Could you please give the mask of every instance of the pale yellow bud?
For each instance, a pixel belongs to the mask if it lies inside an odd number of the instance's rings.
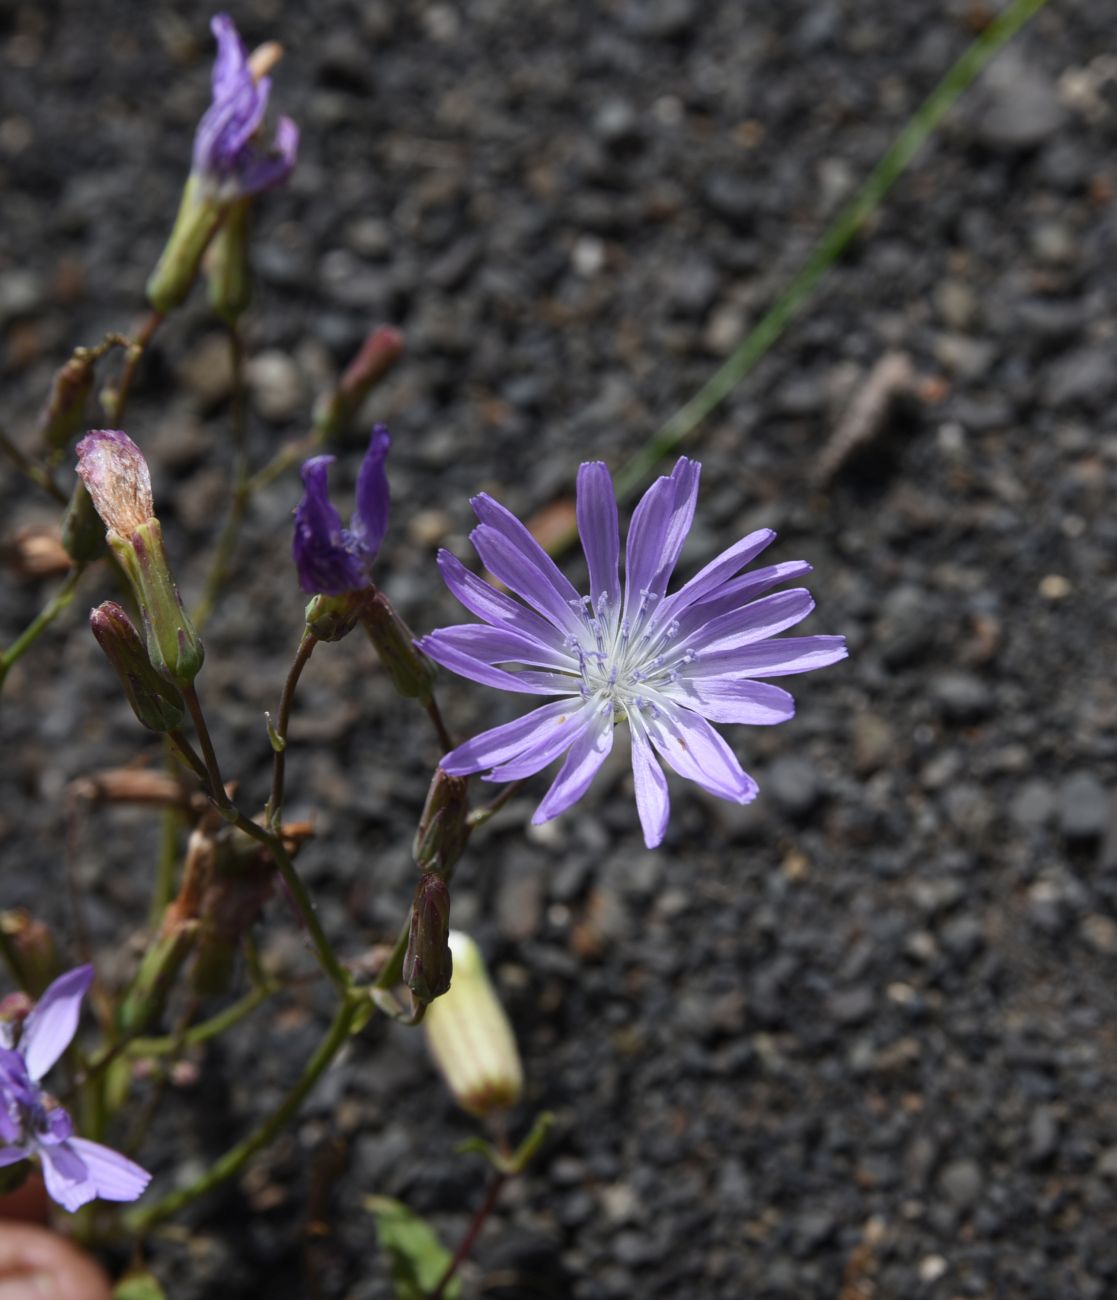
[[[512,1028],[497,996],[476,943],[466,933],[451,930],[449,944],[453,959],[453,978],[449,990],[429,1004],[423,1022],[431,1052],[447,1084],[460,1106],[478,1117],[515,1105],[523,1091],[523,1071]]]

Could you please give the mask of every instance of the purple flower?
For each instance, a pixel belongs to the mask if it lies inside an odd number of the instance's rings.
[[[244,45],[230,16],[218,13],[210,23],[218,48],[213,70],[213,102],[200,121],[194,140],[193,171],[221,200],[241,198],[285,182],[295,163],[299,137],[297,126],[287,117],[279,117],[273,147],[261,148],[256,139],[266,112],[271,86],[270,78],[254,79]]]
[[[390,500],[385,463],[390,444],[389,431],[382,425],[376,425],[358,476],[355,509],[348,530],[342,526],[339,514],[329,500],[327,485],[328,466],[336,459],[331,455],[321,455],[304,462],[301,472],[306,492],[295,510],[293,556],[301,588],[307,593],[338,595],[368,586],[372,565],[386,531]]]
[[[811,571],[805,562],[782,562],[737,576],[776,536],[770,529],[755,531],[717,557],[670,597],[665,591],[695,514],[700,464],[682,457],[669,477],[658,478],[636,507],[628,533],[623,586],[618,577],[620,547],[616,499],[608,471],[600,461],[581,465],[577,485],[577,522],[589,570],[590,595],[581,597],[520,521],[486,494],[471,502],[481,523],[470,536],[483,563],[520,601],[478,579],[445,550],[438,559],[449,590],[484,623],[438,629],[417,643],[436,662],[472,680],[515,692],[562,697],[510,723],[485,731],[443,757],[442,768],[461,776],[488,769],[484,779],[505,782],[529,777],[565,753],[565,762],[532,818],[539,825],[579,800],[612,748],[615,725],[628,720],[636,801],[647,846],[662,842],[669,813],[667,782],[656,755],[676,772],[723,799],[746,804],[758,788],[710,722],[774,724],[794,716],[792,695],[757,679],[809,671],[841,660],[848,652],[840,635],[773,639],[808,615],[815,604],[805,588],[763,595],[778,584]]]
[[[64,1052],[76,1032],[81,1002],[92,980],[93,969],[86,964],[58,977],[47,989],[20,1027],[11,1022],[0,1023],[0,1166],[10,1165],[37,1153],[41,1159],[46,1189],[52,1198],[70,1212],[96,1197],[117,1201],[133,1201],[141,1195],[150,1180],[150,1174],[125,1157],[100,1144],[73,1135],[73,1124],[69,1114],[43,1089],[39,1081]]]

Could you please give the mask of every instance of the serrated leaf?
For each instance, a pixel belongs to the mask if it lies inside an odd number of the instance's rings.
[[[368,1196],[363,1205],[375,1216],[379,1246],[390,1256],[392,1279],[398,1300],[424,1300],[439,1283],[452,1259],[451,1253],[443,1246],[431,1226],[397,1200],[382,1196]],[[456,1300],[460,1295],[460,1280],[455,1277],[442,1293],[447,1300]]]

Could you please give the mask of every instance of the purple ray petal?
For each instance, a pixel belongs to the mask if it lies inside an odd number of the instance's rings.
[[[544,581],[540,572],[523,551],[492,527],[483,523],[475,528],[469,536],[482,561],[493,575],[558,628],[568,634],[579,635],[584,633],[585,625],[569,603],[559,593],[554,586]]]
[[[689,606],[713,593],[718,586],[728,580],[775,540],[777,534],[771,529],[760,529],[742,539],[713,559],[681,588],[663,601],[656,616],[657,623],[670,618],[678,618]]]
[[[220,12],[211,19],[211,31],[217,43],[217,49],[212,74],[212,91],[214,100],[227,99],[239,86],[248,70],[246,49],[230,16]]]
[[[582,705],[580,701],[571,700],[569,711],[543,726],[518,755],[502,763],[483,775],[482,780],[504,782],[521,779],[535,774],[574,744],[591,725],[599,706],[592,702]]]
[[[700,463],[683,457],[678,460],[670,478],[675,486],[674,502],[663,543],[661,563],[650,585],[658,597],[663,597],[692,524],[697,500],[701,467]]]
[[[770,677],[812,671],[845,659],[848,653],[844,636],[808,636],[774,639],[718,653],[704,654],[686,668],[687,678],[733,675],[748,677]]]
[[[467,775],[493,767],[518,755],[538,737],[548,732],[558,721],[577,709],[578,701],[567,699],[544,705],[513,721],[478,734],[443,757],[440,766],[450,775]]]
[[[376,425],[359,472],[356,490],[356,506],[351,523],[351,532],[359,538],[365,548],[368,560],[372,560],[378,552],[387,528],[390,504],[390,493],[385,464],[391,441],[387,428],[383,425]]]
[[[636,803],[646,846],[653,849],[662,842],[668,821],[670,805],[666,778],[653,754],[640,716],[634,712],[630,715],[631,755]]]
[[[523,523],[502,505],[487,494],[482,493],[471,499],[471,504],[479,520],[505,537],[539,573],[543,581],[554,590],[563,603],[580,600],[580,595]]]
[[[676,481],[665,476],[656,480],[643,495],[634,512],[629,528],[626,547],[625,586],[623,617],[634,619],[641,605],[643,592],[651,587],[652,582],[663,561],[663,552],[676,494]]]
[[[359,589],[367,584],[367,573],[359,558],[343,544],[340,516],[329,500],[327,482],[328,467],[336,459],[328,454],[307,459],[300,472],[306,489],[294,513],[295,519],[292,552],[300,586],[307,593],[336,595]]]
[[[704,654],[726,651],[772,637],[802,621],[814,609],[814,600],[806,589],[798,588],[764,597],[712,620],[688,638],[687,646]]]
[[[766,566],[726,582],[702,599],[695,602],[678,617],[679,624],[678,641],[687,638],[697,629],[713,619],[742,606],[784,581],[804,576],[812,571],[812,565],[803,561],[793,561]]]
[[[439,648],[449,647],[488,664],[519,663],[547,668],[572,674],[578,674],[578,663],[569,653],[541,643],[534,638],[508,628],[496,628],[483,624],[463,624],[438,630],[430,635],[437,636]],[[568,690],[573,694],[580,683],[580,678],[574,677],[569,682]]]
[[[56,1146],[40,1147],[40,1153],[46,1190],[52,1199],[72,1213],[94,1198],[97,1193],[83,1160],[72,1148],[72,1143],[63,1143]]]
[[[0,1168],[6,1167],[30,1156],[32,1149],[28,1146],[18,1146],[5,1145],[0,1147]]]
[[[683,676],[664,691],[668,697],[712,722],[754,725],[774,725],[788,720],[795,715],[795,701],[789,692],[768,683],[730,677],[691,678]]]
[[[451,641],[441,635],[453,629],[438,629],[424,637],[416,640],[416,646],[436,662],[462,676],[480,683],[516,693],[543,695],[570,694],[576,687],[576,680],[567,675],[528,673],[513,673],[492,666],[463,652]]]
[[[662,696],[657,699],[659,717],[651,717],[648,710],[640,710],[653,747],[678,774],[693,781],[716,796],[738,803],[749,803],[757,793],[756,783],[741,767],[735,755],[716,730],[699,715],[682,708]]]
[[[610,608],[618,608],[620,590],[618,574],[619,552],[619,525],[615,493],[609,471],[603,462],[586,462],[580,466],[577,479],[576,511],[577,525],[589,571],[590,591],[593,608],[597,611],[600,596],[606,595]]]
[[[275,187],[286,181],[296,164],[299,141],[299,130],[290,118],[284,116],[277,120],[275,139],[271,147],[263,152],[251,144],[246,145],[237,166],[236,178],[238,191],[243,195],[256,194]]]
[[[450,551],[439,550],[437,561],[447,587],[467,610],[491,625],[509,627],[557,649],[565,646],[565,639],[550,622],[470,572]]]
[[[613,744],[614,723],[611,708],[606,713],[599,709],[596,716],[572,745],[565,761],[553,783],[533,815],[532,823],[536,825],[544,823],[564,811],[581,798],[610,752]]]
[[[114,1201],[134,1201],[144,1192],[151,1179],[151,1174],[126,1157],[101,1144],[82,1138],[77,1137],[70,1140],[69,1145],[77,1154],[85,1166],[87,1175],[95,1190],[95,1195],[102,1199]]]
[[[76,1031],[82,1002],[93,978],[93,966],[82,965],[59,977],[50,984],[26,1020],[18,1049],[26,1062],[28,1075],[35,1081],[40,1080],[67,1048]]]

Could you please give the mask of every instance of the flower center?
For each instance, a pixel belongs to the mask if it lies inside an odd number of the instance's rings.
[[[570,603],[584,623],[585,631],[570,637],[569,646],[578,661],[581,680],[578,691],[586,701],[596,699],[612,708],[616,722],[624,720],[630,710],[647,709],[653,718],[659,715],[653,696],[678,679],[680,669],[698,658],[694,650],[671,645],[679,630],[678,620],[656,623],[651,617],[658,598],[654,592],[643,589],[636,612],[626,617],[619,606],[611,607],[608,593],[601,593],[595,606],[588,595]]]

